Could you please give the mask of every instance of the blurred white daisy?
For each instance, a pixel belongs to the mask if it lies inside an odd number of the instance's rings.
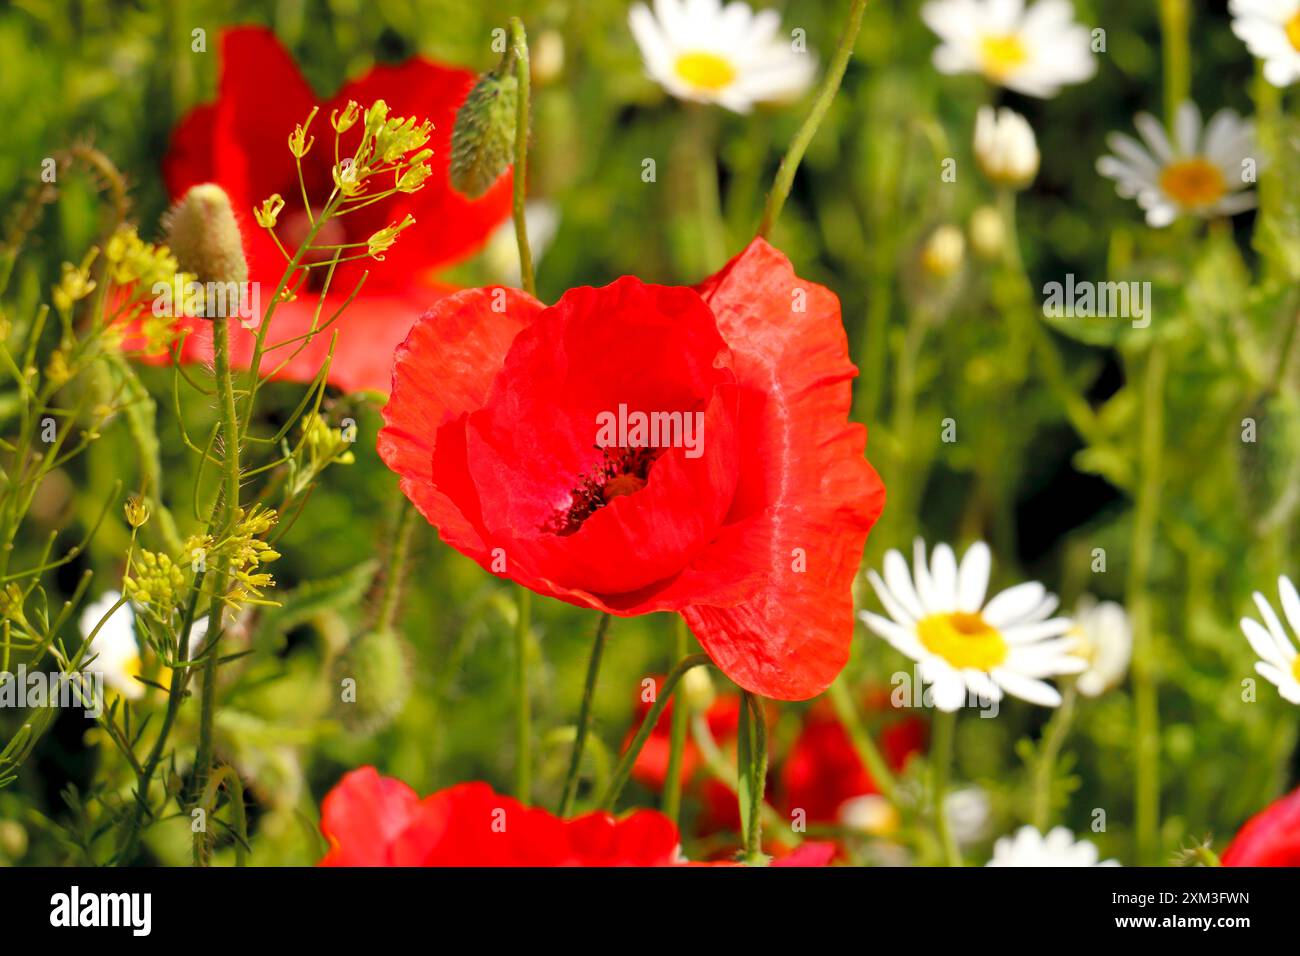
[[[86,654],[96,656],[85,668],[86,672],[102,674],[105,683],[129,699],[138,699],[145,694],[145,685],[134,679],[141,673],[141,656],[134,629],[135,613],[128,602],[114,611],[99,629]],[[78,621],[83,637],[88,637],[100,621],[121,598],[121,593],[109,591],[85,607]]]
[[[1217,112],[1203,130],[1201,113],[1195,104],[1186,100],[1177,110],[1172,143],[1159,122],[1149,113],[1138,113],[1134,122],[1144,144],[1123,133],[1112,132],[1106,140],[1115,155],[1101,156],[1096,167],[1101,175],[1115,180],[1119,196],[1135,199],[1146,214],[1147,224],[1158,229],[1168,225],[1184,213],[1206,217],[1229,216],[1255,207],[1255,193],[1245,190],[1248,183],[1246,173],[1255,148],[1254,125],[1227,108]]]
[[[984,700],[1000,700],[1004,692],[1042,706],[1059,706],[1061,694],[1042,678],[1084,671],[1087,662],[1072,653],[1077,640],[1067,635],[1073,622],[1065,617],[1052,617],[1059,600],[1038,582],[1026,582],[1006,589],[984,603],[992,564],[988,545],[978,541],[967,550],[959,566],[950,545],[936,545],[928,567],[924,543],[917,538],[912,570],[900,552],[892,550],[884,556],[884,578],[870,570],[867,575],[890,618],[864,611],[859,613],[866,626],[919,664],[921,680],[930,685],[936,707],[944,711],[957,711],[966,703],[968,695]]]
[[[1073,867],[1120,866],[1117,860],[1099,861],[1099,852],[1093,843],[1085,839],[1076,840],[1068,829],[1058,826],[1044,836],[1033,826],[1026,825],[1019,829],[1014,836],[1001,837],[995,842],[992,859],[985,865],[992,867]]]
[[[1007,108],[996,110],[985,105],[977,113],[974,132],[973,147],[976,162],[984,176],[996,185],[1017,189],[1023,188],[1031,182],[1039,170],[1040,156],[1033,129],[1023,116]]]
[[[977,786],[971,786],[946,793],[944,800],[944,810],[952,836],[960,846],[968,846],[976,843],[985,838],[992,818],[992,807],[990,797],[985,790]]]
[[[1300,0],[1229,0],[1229,12],[1233,16],[1232,31],[1245,43],[1252,54],[1264,60],[1264,76],[1273,86],[1286,87],[1300,78]]]
[[[484,250],[484,260],[491,274],[507,285],[518,287],[521,280],[521,271],[516,234],[513,219],[507,219],[492,233]],[[530,250],[535,267],[539,264],[558,231],[559,221],[559,209],[554,203],[544,200],[530,200],[525,205],[525,218]]]
[[[1057,95],[1062,85],[1089,80],[1097,70],[1088,28],[1074,22],[1074,10],[1069,0],[1040,0],[1026,10],[1022,0],[932,0],[921,7],[921,17],[942,41],[932,54],[935,68],[947,74],[978,72],[991,82],[1028,95],[1045,98]]]
[[[1070,633],[1077,639],[1075,653],[1087,659],[1088,667],[1077,679],[1077,689],[1086,696],[1096,697],[1121,683],[1129,666],[1132,650],[1132,626],[1123,607],[1114,602],[1099,602],[1085,594],[1076,605],[1073,628]]]
[[[718,104],[741,114],[749,111],[756,102],[791,100],[809,88],[816,68],[813,56],[797,48],[790,37],[779,35],[780,15],[773,9],[756,13],[744,2],[730,2],[724,7],[720,0],[654,0],[654,13],[644,4],[633,5],[629,14],[630,27],[643,56],[648,74],[679,99]]]
[[[1300,704],[1300,655],[1288,637],[1281,622],[1266,598],[1258,591],[1252,595],[1263,621],[1263,625],[1251,618],[1242,618],[1241,627],[1252,648],[1261,659],[1255,666],[1256,671],[1277,687],[1282,697],[1291,703]],[[1279,577],[1278,587],[1283,611],[1293,633],[1300,634],[1300,599],[1294,586],[1288,577],[1284,575]]]

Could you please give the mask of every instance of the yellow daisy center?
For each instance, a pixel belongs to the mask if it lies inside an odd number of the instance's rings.
[[[1173,162],[1164,168],[1160,175],[1160,186],[1163,192],[1184,208],[1196,208],[1210,205],[1222,198],[1227,191],[1227,185],[1223,172],[1215,165],[1201,156]]]
[[[954,612],[929,615],[917,623],[917,633],[921,644],[930,652],[940,657],[959,670],[970,668],[989,671],[1003,663],[1008,655],[1008,647],[1000,632],[986,622],[980,613]]]
[[[700,51],[683,53],[676,59],[675,70],[680,78],[695,88],[715,92],[727,87],[735,80],[737,72],[733,65],[721,55],[712,52]]]
[[[1300,655],[1297,655],[1292,661],[1292,672],[1297,682],[1300,682]]]
[[[1300,51],[1300,10],[1288,19],[1284,26],[1285,33],[1293,48]]]
[[[1004,35],[986,35],[981,40],[981,55],[984,72],[990,77],[996,80],[1004,79],[1026,63],[1030,57],[1021,37],[1015,34]]]

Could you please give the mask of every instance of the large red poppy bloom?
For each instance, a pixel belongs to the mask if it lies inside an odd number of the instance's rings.
[[[656,611],[679,611],[712,659],[733,681],[753,692],[778,699],[803,699],[823,691],[846,663],[853,629],[851,588],[867,534],[883,506],[884,487],[864,457],[865,428],[847,421],[853,375],[837,299],[828,289],[797,277],[785,256],[759,238],[716,275],[694,289],[648,285],[627,276],[601,289],[573,288],[550,308],[516,289],[472,289],[444,298],[419,320],[397,354],[379,450],[408,497],[448,543],[489,569],[543,594],[624,616]],[[685,440],[646,448],[628,428],[623,445],[599,447],[601,415],[672,415],[703,422],[695,456]]]
[[[415,57],[399,65],[378,65],[324,102],[315,96],[289,55],[268,29],[244,26],[223,32],[217,100],[192,111],[176,128],[162,168],[173,199],[198,183],[215,182],[228,193],[241,224],[251,281],[258,282],[264,311],[283,273],[286,261],[271,239],[253,220],[252,209],[277,192],[286,200],[276,228],[281,241],[292,253],[310,228],[288,137],[316,105],[321,108],[310,130],[317,143],[302,161],[308,197],[322,206],[332,187],[333,137],[329,114],[354,99],[363,109],[383,98],[393,114],[431,120],[435,128],[428,144],[432,173],[417,193],[400,193],[329,223],[317,242],[365,242],[373,233],[412,214],[417,222],[378,262],[365,260],[338,266],[319,322],[325,323],[353,290],[363,271],[370,271],[360,294],[341,317],[278,373],[279,378],[310,382],[325,359],[333,331],[339,335],[329,380],[343,389],[388,391],[393,353],[419,314],[452,289],[435,281],[435,271],[474,252],[509,213],[512,176],[507,172],[480,200],[468,200],[449,185],[450,137],[456,112],[476,79],[473,73]],[[266,344],[286,341],[310,331],[319,296],[312,287],[324,277],[319,268],[295,301],[277,306]],[[206,362],[211,356],[211,323],[196,322],[181,359]],[[243,368],[251,362],[254,334],[232,322],[232,357]],[[298,348],[296,343],[271,352],[263,359],[262,371],[272,370]],[[355,147],[361,124],[344,134],[343,143]]]
[[[1223,866],[1243,867],[1248,866],[1287,867],[1300,866],[1300,787],[1291,793],[1279,799],[1251,818],[1241,829],[1221,857]]]
[[[404,782],[379,775],[373,767],[364,767],[346,774],[324,799],[321,810],[321,829],[331,846],[321,866],[663,866],[678,863],[678,836],[673,823],[657,811],[641,810],[619,819],[601,811],[566,820],[494,792],[487,783],[461,783],[420,799]]]

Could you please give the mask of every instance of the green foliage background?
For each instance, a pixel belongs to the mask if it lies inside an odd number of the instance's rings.
[[[1158,4],[1076,2],[1079,20],[1107,31],[1098,77],[1044,102],[1000,94],[975,77],[941,77],[929,63],[935,41],[911,0],[872,2],[842,89],[808,154],[774,239],[804,276],[837,292],[860,377],[854,399],[890,501],[869,543],[863,571],[920,533],[930,541],[987,538],[995,548],[995,585],[1035,575],[1071,604],[1081,592],[1131,602],[1135,499],[1144,480],[1159,494],[1149,581],[1137,586],[1152,609],[1153,641],[1138,662],[1158,678],[1162,825],[1155,860],[1210,836],[1221,846],[1239,823],[1294,780],[1296,711],[1261,680],[1257,703],[1241,699],[1254,659],[1236,624],[1255,588],[1274,598],[1277,573],[1294,573],[1300,413],[1293,374],[1278,361],[1296,315],[1295,282],[1300,272],[1300,133],[1291,114],[1295,99],[1262,86],[1220,3],[1196,4],[1192,32],[1192,91],[1206,113],[1223,106],[1259,115],[1266,155],[1259,214],[1153,232],[1092,168],[1109,130],[1129,131],[1135,110],[1163,111]],[[87,137],[128,175],[140,233],[152,237],[167,200],[158,169],[173,124],[214,92],[218,31],[229,23],[272,25],[322,95],[371,65],[417,54],[482,70],[493,65],[490,30],[521,14],[535,46],[550,33],[563,38],[564,70],[536,89],[530,193],[559,207],[560,230],[538,266],[541,298],[632,272],[649,281],[695,283],[752,237],[767,184],[807,105],[801,103],[742,116],[676,103],[644,76],[622,0],[499,3],[294,0],[275,2],[18,2],[0,10],[0,207],[6,228],[51,152]],[[386,562],[397,483],[374,454],[378,406],[337,395],[330,420],[355,413],[361,423],[356,465],[332,468],[284,544],[276,573],[288,608],[253,627],[254,660],[223,694],[218,747],[251,783],[253,863],[310,863],[322,852],[314,828],[319,797],[348,769],[369,762],[424,792],[474,778],[508,791],[513,777],[513,591],[419,527],[406,589],[400,658],[371,655],[397,692],[410,683],[401,711],[357,726],[331,707],[335,658],[364,629],[370,561]],[[1064,371],[1056,383],[1023,323],[1043,321],[1013,273],[970,256],[954,284],[938,288],[916,269],[917,247],[942,222],[965,226],[973,209],[995,199],[971,161],[969,142],[975,108],[998,100],[1026,113],[1038,134],[1043,171],[1018,204],[1021,251],[1034,290],[1065,275],[1153,281],[1155,320],[1145,331],[1098,319],[1058,323],[1048,335]],[[129,791],[130,774],[79,717],[65,716],[0,800],[0,819],[12,822],[0,859],[23,864],[99,861],[100,802]],[[1053,787],[1059,820],[1084,833],[1103,808],[1102,853],[1132,863],[1136,718],[1129,685],[1082,706]],[[557,804],[596,613],[537,599],[532,640],[538,802]],[[982,784],[994,796],[994,836],[1022,822],[1030,808],[1027,768],[1045,715],[1008,701],[1000,719],[961,721],[956,779]],[[642,678],[668,670],[674,653],[670,619],[616,620],[597,695],[588,777],[601,780],[629,726]],[[33,310],[66,261],[78,261],[101,229],[103,200],[89,179],[71,174],[21,254],[4,308],[15,316]],[[109,427],[85,458],[49,479],[15,549],[30,555],[54,528],[73,541],[89,525],[133,457],[124,427]],[[118,581],[128,534],[115,509],[84,559],[45,582],[54,602],[87,566],[96,572],[95,595]],[[167,407],[170,373],[151,369],[145,379],[159,399],[167,495],[181,516],[196,472]],[[846,2],[784,3],[784,27],[803,27],[824,63],[839,33]],[[848,678],[859,690],[911,666],[860,627]],[[185,820],[153,828],[141,860],[186,861]],[[294,408],[302,389],[277,384],[262,409],[270,421]],[[778,763],[806,705],[787,705],[773,734]],[[1063,412],[1061,383],[1090,409],[1086,435]],[[464,285],[499,279],[481,256],[452,273]],[[1162,383],[1148,375],[1154,342],[1168,365]],[[189,430],[203,434],[214,411],[195,406]],[[957,182],[939,181],[943,158],[957,158]],[[1243,418],[1258,420],[1258,442],[1241,441]],[[207,53],[190,52],[193,29],[207,30]],[[939,441],[944,418],[957,422],[957,443]],[[641,181],[643,158],[656,159],[657,182]],[[0,741],[11,733],[18,716],[0,712]],[[631,790],[624,803],[654,804],[655,795]],[[1092,571],[1094,548],[1105,548],[1106,572]],[[421,222],[399,241],[420,242]]]

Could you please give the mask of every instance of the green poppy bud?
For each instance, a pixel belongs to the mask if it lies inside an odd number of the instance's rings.
[[[517,81],[513,75],[498,76],[492,73],[482,75],[457,113],[453,130],[450,166],[450,180],[453,188],[470,198],[477,198],[486,193],[512,163],[516,129]]]

